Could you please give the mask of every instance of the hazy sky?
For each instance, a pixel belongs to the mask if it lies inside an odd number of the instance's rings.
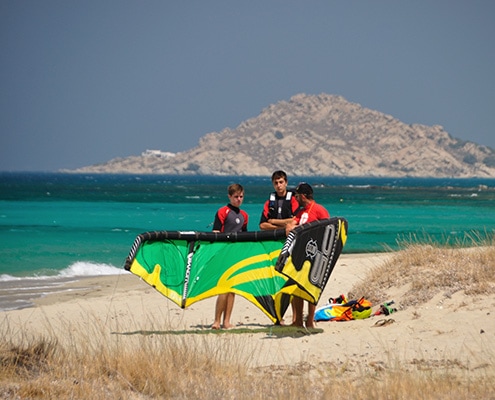
[[[175,152],[191,149],[206,133],[237,127],[242,121],[256,116],[267,106],[299,93],[340,95],[350,101],[393,116],[406,123],[440,124],[454,137],[495,147],[495,1],[462,0],[368,1],[340,0],[303,1],[279,0],[118,1],[106,0],[1,0],[0,8],[0,171],[55,171],[62,168],[75,168],[137,154],[149,148]]]

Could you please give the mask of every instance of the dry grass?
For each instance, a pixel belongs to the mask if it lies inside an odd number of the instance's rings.
[[[370,275],[359,284],[353,287],[349,294],[350,299],[363,296],[376,304],[386,301],[387,291],[392,288],[402,288],[404,293],[401,297],[401,306],[405,308],[429,301],[437,294],[441,293],[446,297],[450,297],[454,292],[462,291],[467,295],[486,295],[495,293],[495,250],[494,239],[489,237],[482,239],[468,237],[463,243],[459,243],[453,246],[441,246],[430,241],[425,241],[421,243],[416,240],[402,243],[403,249],[395,254],[389,261],[374,269]],[[466,243],[474,245],[470,247],[463,247]]]
[[[257,354],[245,354],[250,335],[142,335],[124,336],[111,334],[109,327],[86,321],[80,326],[67,326],[61,331],[35,336],[27,336],[22,329],[14,332],[8,320],[3,320],[0,329],[0,399],[263,399],[267,398],[284,399],[318,398],[347,399],[451,399],[494,399],[495,381],[492,376],[472,376],[467,369],[464,376],[462,365],[449,365],[449,359],[441,365],[434,365],[426,361],[416,360],[405,365],[399,360],[387,364],[377,363],[364,366],[358,362],[341,364],[323,363],[316,365],[301,363],[290,366],[277,366],[249,369],[246,360]],[[495,247],[487,244],[467,249],[439,247],[431,244],[409,244],[386,264],[380,267],[360,286],[352,290],[378,303],[385,300],[386,290],[392,287],[407,287],[406,295],[401,301],[405,306],[428,300],[440,291],[451,292],[462,290],[469,294],[482,294],[494,293],[495,281]]]
[[[221,398],[228,397],[231,389],[232,376],[244,376],[247,372],[236,355],[241,353],[239,348],[213,347],[202,337],[185,340],[185,336],[167,335],[159,336],[149,335],[123,339],[117,335],[108,334],[104,326],[94,326],[90,329],[67,327],[68,332],[80,332],[65,340],[43,337],[29,337],[16,335],[16,340],[0,340],[0,398],[99,399],[126,398],[201,398],[206,389],[211,397]],[[2,337],[12,337],[11,332],[2,332]]]
[[[0,398],[11,399],[185,399],[193,398],[204,399],[300,399],[305,397],[343,399],[387,399],[410,398],[445,399],[489,398],[495,387],[491,379],[472,379],[449,373],[449,366],[443,366],[440,373],[433,373],[437,369],[424,364],[394,369],[377,363],[372,373],[347,373],[352,369],[359,369],[358,365],[336,365],[329,363],[314,365],[302,363],[292,366],[267,367],[249,370],[237,356],[243,349],[229,347],[229,340],[212,345],[205,341],[203,335],[197,336],[196,342],[185,341],[183,336],[140,336],[134,341],[123,342],[100,331],[98,340],[80,335],[63,344],[51,338],[22,338],[16,342],[1,340],[0,353]]]

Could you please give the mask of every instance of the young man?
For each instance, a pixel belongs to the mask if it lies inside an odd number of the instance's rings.
[[[275,192],[271,192],[269,199],[265,202],[263,211],[261,215],[259,226],[261,230],[271,230],[283,228],[290,222],[297,211],[299,207],[299,205],[292,192],[287,190],[288,181],[286,173],[284,171],[278,170],[273,173],[271,179]]]
[[[329,212],[321,205],[316,202],[313,197],[313,189],[308,183],[300,183],[295,190],[295,197],[302,208],[298,212],[294,219],[287,224],[286,231],[288,233],[296,226],[322,219],[326,219],[330,218]],[[303,327],[303,299],[294,296],[292,303],[295,316],[293,320],[293,325]],[[306,322],[306,328],[314,328],[314,315],[316,306],[314,304],[308,303],[308,316]]]
[[[220,208],[215,215],[213,231],[230,233],[235,232],[247,231],[248,215],[245,211],[240,209],[244,196],[244,190],[241,184],[233,184],[228,187],[229,204]],[[231,321],[230,321],[235,298],[235,293],[226,293],[218,296],[215,311],[215,319],[211,329],[220,329],[223,325],[223,328],[228,329],[232,327]],[[221,323],[223,315],[223,324]]]
[[[286,225],[293,220],[299,208],[299,204],[296,199],[293,192],[287,190],[288,180],[286,173],[282,170],[278,170],[273,173],[271,178],[273,187],[275,191],[271,193],[269,198],[264,204],[263,211],[260,218],[260,222],[259,226],[261,230],[266,230],[285,229]],[[292,306],[293,320],[293,324],[295,320],[295,314],[294,309]]]

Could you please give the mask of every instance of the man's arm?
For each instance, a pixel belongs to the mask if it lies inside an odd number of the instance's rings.
[[[294,218],[287,218],[285,219],[269,219],[265,222],[261,222],[259,226],[261,230],[271,230],[285,228],[287,224],[291,222]]]
[[[296,222],[295,218],[292,218],[285,226],[286,235],[288,235],[291,230],[293,229],[297,226],[297,222]]]

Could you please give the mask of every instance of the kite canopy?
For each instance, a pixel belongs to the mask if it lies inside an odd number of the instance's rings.
[[[243,296],[258,307],[275,323],[280,322],[290,302],[290,296],[298,296],[316,304],[326,284],[345,243],[347,235],[347,220],[340,218],[325,219],[297,227],[286,237],[284,230],[227,233],[209,232],[157,231],[143,233],[137,236],[123,267],[139,277],[182,308],[209,297],[230,292]]]

